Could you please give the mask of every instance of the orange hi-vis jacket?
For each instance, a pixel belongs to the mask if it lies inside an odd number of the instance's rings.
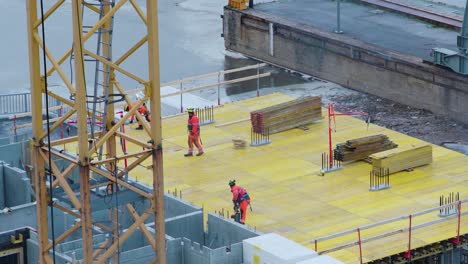
[[[248,195],[246,190],[239,186],[235,185],[231,187],[231,191],[233,195],[233,202],[236,203],[240,203],[243,201],[245,201],[250,202],[250,198]]]
[[[198,135],[200,131],[199,120],[195,113],[194,113],[191,118],[188,119],[188,131],[194,134]]]

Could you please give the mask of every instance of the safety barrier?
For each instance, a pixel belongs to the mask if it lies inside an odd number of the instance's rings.
[[[15,114],[26,113],[31,111],[31,100],[30,102],[31,97],[30,93],[21,93],[17,94],[6,94],[0,95],[0,115],[10,115]],[[55,107],[61,105],[60,101],[54,98],[49,96],[49,107]],[[45,101],[45,96],[44,94],[42,100]]]
[[[460,233],[462,220],[462,216],[468,215],[468,211],[462,213],[462,205],[467,203],[468,199],[464,199],[455,202],[449,203],[412,214],[389,219],[333,234],[317,238],[310,241],[313,245],[318,254],[326,254],[348,248],[354,246],[358,246],[358,258],[360,263],[363,263],[363,244],[378,240],[379,245],[384,244],[384,240],[396,235],[406,233],[408,234],[408,247],[405,253],[403,254],[406,259],[411,260],[412,256],[412,236],[414,231],[423,228],[428,227],[433,228],[437,224],[451,220],[456,219],[456,225],[454,228],[453,236],[447,235],[450,242],[456,245],[460,244]],[[356,234],[357,242],[356,240],[326,249],[322,250],[319,247],[319,242],[338,240],[342,241],[343,237],[354,234]],[[456,213],[448,216],[440,217],[437,213],[446,209],[456,207]],[[382,232],[383,226],[392,223],[401,222],[392,231]],[[362,239],[362,231],[367,230],[370,234],[372,229],[379,234]],[[417,218],[417,225],[414,224]],[[430,214],[432,213],[433,221]]]

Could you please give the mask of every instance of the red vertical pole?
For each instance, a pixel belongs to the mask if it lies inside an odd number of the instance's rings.
[[[458,201],[458,207],[457,205],[458,213],[457,211],[458,218],[457,235],[457,237],[456,238],[451,240],[452,243],[457,245],[458,244],[460,243],[460,234],[461,218],[461,201]]]
[[[63,123],[61,123],[60,126],[60,131],[61,139],[65,138],[64,137],[63,128]],[[63,114],[63,105],[61,105],[59,115],[61,118]]]
[[[404,255],[405,258],[410,259],[411,259],[411,242],[412,226],[412,215],[409,215],[409,235],[408,250]]]
[[[361,241],[360,228],[357,228],[358,236],[358,240],[359,252],[360,260],[360,264],[363,264],[362,257],[362,245]]]
[[[331,121],[332,109],[332,105],[333,104],[329,103],[328,108],[328,134],[329,144],[329,168],[332,168],[333,166],[333,161],[332,144],[332,134]]]

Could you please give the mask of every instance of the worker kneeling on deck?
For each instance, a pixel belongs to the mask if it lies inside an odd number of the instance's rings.
[[[145,117],[145,118],[149,123],[151,120],[151,116],[147,108],[145,103],[138,108],[138,111],[141,115]],[[138,117],[136,118],[139,125],[136,129],[138,130],[142,130],[143,128],[142,124]],[[125,105],[124,110],[126,112],[130,111],[131,107],[129,105]],[[133,122],[135,118],[135,115],[133,114],[130,119],[130,123],[134,123]],[[132,107],[136,105],[137,103],[138,102],[134,102]]]
[[[232,200],[234,204],[234,208],[235,214],[230,217],[236,221],[242,224],[245,224],[245,221],[247,212],[247,208],[250,204],[250,198],[246,190],[240,186],[237,186],[235,180],[232,180],[228,182],[230,187],[233,195],[233,199]],[[239,209],[240,209],[240,220],[236,219],[236,215]]]
[[[199,120],[195,113],[194,109],[190,107],[187,111],[189,115],[188,122],[188,147],[189,147],[188,151],[184,156],[186,157],[193,156],[193,145],[195,144],[198,149],[198,153],[197,156],[200,156],[204,154],[203,149],[200,142],[200,129]]]

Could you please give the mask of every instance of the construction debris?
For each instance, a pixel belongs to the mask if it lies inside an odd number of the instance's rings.
[[[398,145],[389,140],[387,136],[382,134],[354,139],[346,141],[346,143],[341,143],[336,145],[336,149],[334,149],[334,159],[341,161],[349,161],[365,159],[367,157],[372,154],[391,149],[396,148]]]
[[[269,128],[270,135],[271,134],[298,127],[303,127],[316,121],[322,119],[321,97],[312,96],[308,96],[272,106],[251,112],[251,121],[254,132],[261,133],[264,128]]]
[[[390,174],[401,171],[428,164],[432,162],[432,146],[426,143],[412,145],[408,147],[389,150],[377,153],[370,156],[372,159],[373,170],[377,173],[383,168],[388,168]]]

